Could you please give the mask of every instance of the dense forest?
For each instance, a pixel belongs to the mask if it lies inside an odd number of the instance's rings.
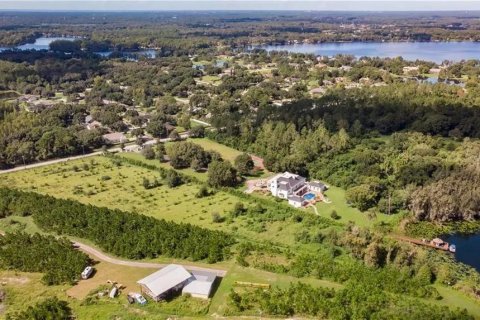
[[[126,13],[98,12],[79,14],[64,12],[45,13],[41,16],[30,13],[2,13],[0,40],[1,45],[10,45],[32,42],[37,33],[47,33],[51,35],[75,35],[89,38],[85,45],[98,51],[115,48],[161,47],[166,51],[179,51],[187,52],[217,45],[243,46],[257,43],[272,43],[281,44],[295,41],[311,43],[339,41],[393,41],[478,40],[478,24],[473,13],[464,12],[460,15],[450,13],[434,12],[421,15],[398,13],[386,13],[370,15],[364,13],[334,12],[327,13],[311,12],[296,12],[286,15],[280,12],[223,12],[204,16],[185,12],[174,12],[175,18],[170,14],[159,12]],[[59,19],[63,24],[58,24]]]
[[[327,181],[347,189],[347,195],[351,203],[363,211],[375,208],[381,212],[389,214],[411,207],[418,219],[425,220],[445,221],[478,219],[480,211],[477,202],[476,180],[478,175],[477,157],[479,148],[478,142],[468,139],[478,137],[476,122],[480,120],[475,98],[473,94],[460,98],[448,88],[411,84],[394,86],[334,91],[317,100],[303,100],[280,107],[266,107],[263,113],[248,116],[244,113],[230,116],[231,122],[225,113],[216,115],[221,122],[217,132],[210,133],[211,138],[239,149],[255,153],[264,157],[266,167],[275,172],[287,170]],[[462,187],[455,185],[451,180],[462,182]],[[431,193],[437,193],[437,197],[431,197]],[[425,188],[420,192],[415,192],[420,188]]]
[[[234,242],[232,237],[222,232],[209,230],[188,224],[178,224],[138,214],[87,205],[71,200],[57,199],[53,197],[1,188],[1,199],[0,211],[3,216],[12,215],[32,215],[36,224],[46,231],[53,232],[57,234],[75,236],[91,240],[106,251],[119,256],[133,259],[152,258],[162,255],[177,258],[195,260],[206,260],[211,263],[223,260],[229,255],[229,248]]]

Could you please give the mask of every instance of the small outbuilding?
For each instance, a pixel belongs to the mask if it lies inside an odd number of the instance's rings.
[[[151,297],[154,301],[159,301],[165,298],[169,295],[178,292],[188,283],[194,279],[193,275],[186,270],[183,266],[172,264],[136,282],[141,286],[141,292]]]
[[[192,274],[194,279],[185,286],[182,291],[182,294],[188,294],[195,298],[206,299],[210,297],[214,283],[216,278],[216,274],[214,273],[203,271],[193,271]]]

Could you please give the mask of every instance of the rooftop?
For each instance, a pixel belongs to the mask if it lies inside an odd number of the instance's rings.
[[[156,272],[136,282],[139,284],[144,285],[156,296],[159,296],[174,287],[193,277],[183,266],[171,264]]]

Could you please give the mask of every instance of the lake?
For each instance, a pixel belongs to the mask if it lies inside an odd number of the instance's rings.
[[[79,39],[78,37],[41,37],[36,39],[34,43],[30,43],[13,47],[0,47],[0,52],[6,50],[14,48],[16,49],[23,50],[48,50],[51,42],[59,40],[64,40],[73,41]]]
[[[27,50],[48,50],[50,45],[53,41],[62,40],[74,41],[81,38],[77,37],[39,37],[32,43],[21,45],[14,47],[0,47],[0,52],[6,50],[10,49]],[[150,58],[156,58],[156,51],[152,49],[143,49],[136,51],[125,51],[118,53],[129,60],[137,60],[138,57],[143,56]],[[94,52],[98,54],[103,57],[109,57],[113,53],[117,53],[119,52],[108,51],[104,52]]]
[[[455,256],[457,260],[473,267],[480,272],[480,233],[470,235],[462,235],[456,234],[447,236],[442,238],[444,240],[449,243],[452,243],[456,245],[456,251]]]
[[[366,56],[371,57],[396,57],[401,56],[407,60],[414,60],[418,59],[423,60],[432,61],[440,64],[445,60],[457,61],[471,59],[480,59],[480,42],[350,42],[348,43],[331,43],[309,44],[277,45],[269,45],[256,47],[271,51],[275,50],[302,53],[312,53],[316,55],[329,56],[334,56],[338,54],[346,54],[358,57]]]

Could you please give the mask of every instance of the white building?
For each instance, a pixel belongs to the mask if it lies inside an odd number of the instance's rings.
[[[182,290],[182,294],[188,294],[196,298],[207,299],[210,297],[214,282],[216,278],[216,274],[204,271],[192,271],[192,274],[195,279],[187,284]]]
[[[136,282],[140,284],[142,293],[147,295],[156,301],[159,301],[166,298],[171,294],[182,292],[182,294],[189,294],[193,297],[197,298],[208,299],[211,293],[214,282],[216,278],[216,274],[205,271],[198,271],[190,272],[180,265],[170,264],[164,268]]]
[[[303,206],[307,200],[303,197],[306,193],[311,192],[316,194],[323,193],[328,187],[321,182],[317,181],[307,182],[306,178],[286,171],[285,173],[279,174],[268,180],[267,184],[269,189],[273,196],[284,199],[287,199],[289,204],[295,207],[299,208]]]
[[[297,208],[301,208],[303,205],[303,204],[305,201],[303,197],[294,195],[290,195],[292,196],[288,196],[288,203],[293,206]]]
[[[305,178],[298,175],[287,172],[277,175],[268,181],[268,186],[272,194],[276,197],[287,199],[292,195],[303,195],[308,189]]]
[[[142,289],[142,293],[146,294],[156,301],[160,301],[169,295],[169,294],[177,292],[183,288],[193,277],[183,266],[171,264],[164,268],[138,281]]]

